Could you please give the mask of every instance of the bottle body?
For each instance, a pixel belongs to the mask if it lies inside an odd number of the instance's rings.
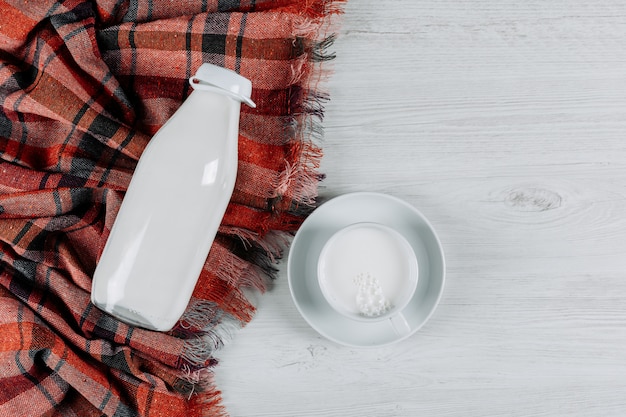
[[[190,299],[233,191],[237,172],[237,154],[240,101],[213,90],[205,91],[196,89],[150,141],[139,161],[94,274],[92,289],[92,301],[97,307],[130,324],[158,331],[169,331],[182,315]]]

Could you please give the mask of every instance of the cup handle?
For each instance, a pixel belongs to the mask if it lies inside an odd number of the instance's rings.
[[[408,335],[411,329],[406,319],[402,313],[399,313],[389,318],[389,320],[395,332],[399,336],[404,336]]]

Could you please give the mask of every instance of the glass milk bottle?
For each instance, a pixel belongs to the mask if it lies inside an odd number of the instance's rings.
[[[189,82],[194,90],[181,106],[151,140],[140,158],[94,274],[91,298],[94,305],[127,323],[158,331],[169,331],[181,317],[190,299],[233,191],[237,172],[238,157],[237,153],[240,106],[242,102],[252,107],[250,81],[234,72],[209,64],[203,64]]]

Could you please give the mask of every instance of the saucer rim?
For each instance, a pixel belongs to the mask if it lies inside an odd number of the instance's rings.
[[[334,342],[345,346],[359,348],[377,348],[397,343],[410,337],[426,324],[434,313],[442,297],[445,285],[446,275],[446,262],[442,244],[434,228],[427,218],[414,206],[404,200],[392,195],[378,192],[359,191],[344,194],[328,199],[318,206],[302,224],[294,237],[290,246],[287,266],[288,284],[292,300],[298,311],[305,321],[322,336]],[[327,332],[324,325],[303,310],[299,300],[304,297],[298,294],[294,288],[295,270],[304,271],[302,279],[307,283],[306,265],[294,265],[294,253],[301,250],[306,251],[313,246],[310,242],[301,242],[302,231],[313,224],[325,224],[317,218],[329,208],[319,210],[329,204],[340,205],[350,204],[350,200],[355,200],[363,197],[367,200],[375,200],[389,204],[387,211],[393,205],[403,206],[412,216],[428,228],[436,244],[435,249],[441,260],[441,278],[437,277],[441,283],[434,303],[421,322],[413,326],[408,333],[384,341],[365,344],[354,343],[349,340],[334,337]],[[345,227],[355,223],[370,222],[374,220],[359,220],[352,223],[331,229],[333,234]],[[401,231],[396,228],[391,222],[378,222],[404,235]],[[340,315],[340,313],[334,311],[330,305],[321,306],[329,313]],[[417,291],[408,303],[407,307],[417,300]],[[359,327],[375,326],[377,323],[361,323]],[[428,278],[430,282],[433,273],[429,270]],[[415,235],[423,244],[424,240],[418,235]],[[319,260],[319,252],[316,256],[315,263]],[[414,245],[410,242],[411,248],[415,249]]]

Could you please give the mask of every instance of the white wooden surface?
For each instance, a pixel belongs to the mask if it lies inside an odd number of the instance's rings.
[[[438,231],[448,258],[447,284],[441,304],[427,325],[406,341],[391,347],[372,350],[349,349],[322,338],[301,319],[289,296],[285,263],[273,290],[259,299],[258,315],[220,352],[216,378],[231,416],[626,416],[626,2],[622,0],[398,0],[394,1],[354,0],[348,3],[335,49],[334,74],[328,85],[333,100],[327,106],[323,197],[361,190],[382,191],[406,199],[425,213]]]

